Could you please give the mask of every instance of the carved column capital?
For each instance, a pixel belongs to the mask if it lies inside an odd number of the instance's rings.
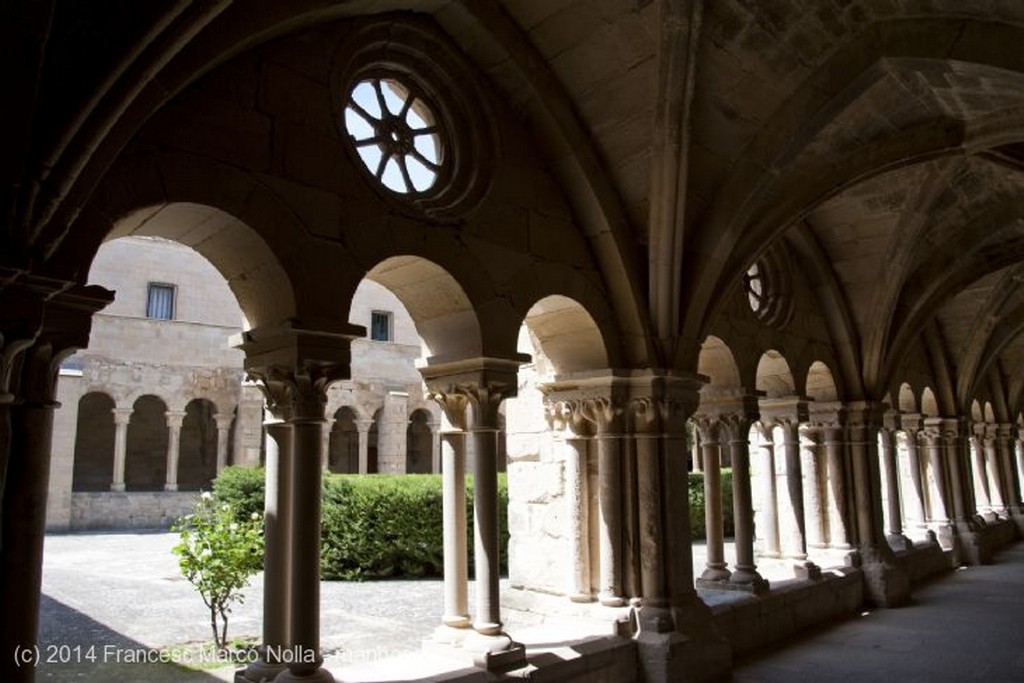
[[[233,415],[229,413],[217,413],[213,415],[213,417],[216,423],[218,429],[229,429],[234,419]]]
[[[585,417],[583,409],[583,401],[565,398],[557,399],[550,396],[545,396],[544,403],[547,420],[550,429],[558,431],[568,431],[578,437],[587,437],[592,435],[594,424]]]
[[[113,416],[115,425],[121,424],[125,425],[129,424],[131,416],[134,412],[134,408],[115,408],[111,410]]]
[[[452,424],[468,430],[484,429],[493,430],[498,428],[498,411],[502,400],[517,395],[518,383],[518,368],[524,359],[504,359],[481,357],[456,361],[435,362],[433,358],[419,368],[432,399],[438,402]]]
[[[185,411],[165,411],[166,425],[170,428],[181,428],[183,421],[187,414]]]

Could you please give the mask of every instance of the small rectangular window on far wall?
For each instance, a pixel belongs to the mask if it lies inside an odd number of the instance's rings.
[[[392,340],[392,313],[385,311],[372,311],[371,316],[370,336],[371,340],[388,342]]]
[[[166,320],[173,320],[175,312],[175,286],[170,284],[158,283],[149,283],[148,287],[146,317],[151,319]]]

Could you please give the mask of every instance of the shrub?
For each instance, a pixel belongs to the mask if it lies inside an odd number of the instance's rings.
[[[254,468],[235,466],[224,468],[213,482],[213,493],[218,500],[229,503],[236,514],[236,520],[240,523],[250,519],[253,513],[263,516],[264,508],[264,497],[265,473],[263,468]]]
[[[326,474],[324,478],[321,533],[321,573],[324,578],[351,580],[392,577],[441,575],[443,568],[443,495],[440,475],[370,475]],[[216,494],[239,510],[263,510],[263,469],[230,467],[223,470],[214,485]],[[499,561],[502,572],[507,570],[508,527],[507,522],[507,482],[505,474],[499,474],[498,485]],[[469,570],[473,569],[472,477],[467,483],[467,525]]]
[[[248,583],[249,579],[261,569],[263,552],[262,525],[259,513],[251,513],[251,518],[239,522],[231,505],[205,491],[197,502],[194,512],[178,520],[172,529],[180,533],[180,541],[172,550],[178,557],[181,573],[197,590],[210,611],[210,623],[217,649],[224,650],[227,646],[228,613],[232,602],[244,602],[242,590]]]

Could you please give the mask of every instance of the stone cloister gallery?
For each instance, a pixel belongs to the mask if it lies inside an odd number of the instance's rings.
[[[237,343],[269,406],[264,642],[319,651],[319,493],[328,386],[351,375],[352,344],[368,331],[348,318],[354,291],[364,278],[389,290],[407,308],[425,348],[418,370],[441,414],[439,451],[446,495],[445,609],[431,645],[491,671],[521,670],[529,655],[503,627],[502,610],[584,619],[594,627],[571,661],[540,661],[533,675],[561,681],[706,680],[728,675],[732,656],[864,604],[898,608],[926,575],[986,561],[1020,533],[1024,376],[1024,5],[1008,2],[925,0],[317,0],[13,1],[0,9],[4,81],[0,257],[0,594],[3,653],[35,640],[57,379],[62,361],[89,345],[92,320],[116,295],[87,278],[102,243],[126,236],[163,237],[194,249],[222,274],[248,321]],[[512,422],[516,413],[543,428],[509,450],[510,589],[498,590],[496,477],[500,414]],[[707,563],[694,567],[686,497],[686,421],[696,424],[707,482]],[[240,675],[240,680],[332,681],[317,657],[280,665],[267,656]],[[725,562],[718,476],[723,458],[732,466],[736,562]],[[795,570],[783,586],[758,574],[759,557],[784,557]],[[467,604],[466,524],[475,527],[475,605]],[[460,512],[467,469],[475,473],[472,523]],[[34,674],[3,655],[3,681],[31,681]]]

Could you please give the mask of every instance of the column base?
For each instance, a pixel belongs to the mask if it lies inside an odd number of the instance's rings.
[[[907,537],[901,533],[899,534],[891,534],[887,535],[886,539],[891,549],[898,552],[902,552],[907,551],[913,548],[913,542]]]
[[[124,483],[112,483],[110,486],[110,491],[115,492],[125,492],[126,488]]]
[[[794,575],[796,579],[816,581],[821,579],[821,568],[813,562],[806,561],[793,566]]]
[[[572,593],[568,595],[570,602],[579,603],[589,603],[593,602],[595,598],[592,594],[582,593]]]
[[[283,671],[287,668],[284,664],[272,664],[265,661],[262,656],[257,661],[250,664],[244,669],[236,671],[234,679],[234,683],[266,683],[272,681]]]
[[[606,593],[599,594],[598,600],[601,605],[608,607],[621,607],[626,606],[627,602],[624,597]]]
[[[433,644],[456,647],[460,646],[466,637],[474,633],[472,629],[468,627],[468,619],[466,626],[455,626],[444,624],[438,626],[428,638],[424,640],[424,646],[428,647]]]
[[[699,683],[722,680],[728,677],[732,664],[732,654],[730,646],[723,638],[706,638],[694,639],[683,633],[662,633],[641,631],[636,638],[642,680],[648,683]]]
[[[864,576],[865,598],[875,606],[888,608],[906,605],[910,597],[910,578],[904,567],[894,561],[887,547],[883,553],[876,548],[863,548],[860,553],[861,567]]]
[[[321,667],[312,671],[299,673],[288,669],[281,672],[276,678],[272,679],[274,683],[338,683],[330,672]]]
[[[731,572],[722,565],[708,565],[702,574],[697,580],[698,586],[702,582],[709,582],[711,583],[730,580]]]
[[[169,492],[174,492],[178,491],[178,485],[169,483],[164,485],[164,491]]]
[[[475,632],[465,638],[462,645],[464,651],[471,656],[474,665],[488,671],[501,671],[520,667],[526,665],[525,646],[512,640],[510,636],[504,633],[489,635]]]

